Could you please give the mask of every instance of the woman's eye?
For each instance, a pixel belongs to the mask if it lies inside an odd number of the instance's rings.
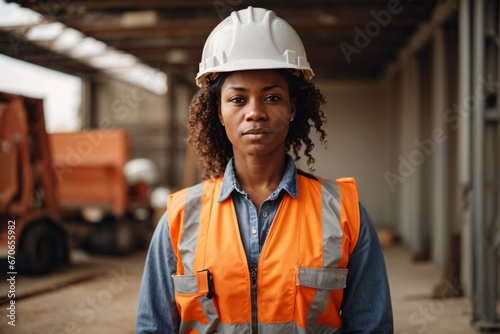
[[[268,101],[272,102],[276,102],[280,100],[280,97],[276,95],[270,95],[268,96],[267,96],[265,100]]]
[[[244,99],[241,97],[234,97],[232,98],[228,101],[235,103],[240,104],[244,102]]]

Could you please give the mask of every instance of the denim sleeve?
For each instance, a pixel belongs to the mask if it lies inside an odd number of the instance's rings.
[[[343,322],[343,328],[342,333],[393,333],[393,319],[390,292],[385,264],[381,246],[374,226],[365,208],[360,203],[360,232],[358,241],[349,260],[347,281],[343,299],[341,315]]]
[[[171,275],[176,272],[176,258],[172,247],[169,233],[166,212],[160,220],[152,237],[146,259],[139,296],[136,322],[135,333],[139,334],[146,333],[160,333],[173,334],[178,332],[180,318],[177,309],[174,297],[173,281]]]

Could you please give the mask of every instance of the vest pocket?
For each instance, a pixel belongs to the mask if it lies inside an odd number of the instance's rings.
[[[191,328],[203,333],[214,333],[220,322],[215,298],[206,298],[206,292],[200,292],[198,286],[198,279],[197,275],[174,275],[171,276],[173,278],[175,298],[180,316],[182,321],[181,326],[181,333],[187,333]]]
[[[331,290],[344,289],[346,285],[346,281],[347,277],[348,269],[330,268],[312,268],[298,267],[298,276],[297,283],[299,286],[303,286],[317,289],[322,290]]]
[[[340,305],[342,300],[343,290],[345,288],[348,270],[337,268],[313,268],[299,267],[297,271],[296,291],[295,320],[300,326],[308,328],[315,328],[319,323],[330,327],[337,328],[341,328]]]

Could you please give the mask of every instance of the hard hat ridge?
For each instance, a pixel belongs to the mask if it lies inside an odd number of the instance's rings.
[[[246,9],[233,12],[212,31],[205,44],[196,81],[199,87],[206,85],[207,79],[211,74],[215,73],[257,69],[286,69],[297,70],[303,73],[306,79],[310,80],[314,74],[307,60],[306,54],[301,39],[295,31],[287,22],[276,16],[274,12],[266,9],[249,7]]]

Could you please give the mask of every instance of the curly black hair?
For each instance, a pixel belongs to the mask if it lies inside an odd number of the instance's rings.
[[[233,155],[232,145],[228,138],[219,118],[218,113],[221,97],[221,87],[232,72],[222,72],[214,79],[208,81],[206,86],[201,88],[194,96],[189,108],[188,127],[189,134],[186,142],[195,146],[204,179],[220,176],[224,173],[227,163]],[[305,143],[304,154],[307,158],[307,164],[310,170],[314,171],[313,165],[315,160],[310,153],[315,146],[309,136],[310,130],[313,126],[320,135],[318,140],[326,150],[327,145],[326,134],[322,127],[327,120],[324,111],[320,108],[327,103],[324,96],[314,84],[304,79],[301,73],[292,73],[287,70],[280,69],[276,70],[288,83],[290,97],[296,98],[296,113],[294,121],[290,123],[289,131],[286,138],[285,147],[287,152],[292,151],[297,161],[300,157],[299,151]]]

